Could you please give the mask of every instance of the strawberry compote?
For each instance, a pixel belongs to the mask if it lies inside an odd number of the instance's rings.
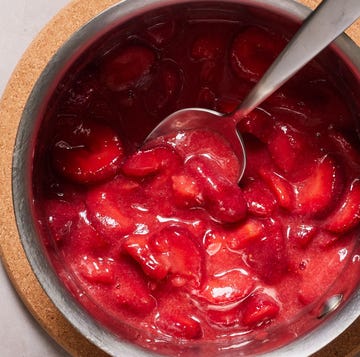
[[[358,255],[356,243],[360,230],[360,146],[354,110],[340,83],[324,69],[319,61],[314,61],[238,125],[244,139],[248,160],[244,176],[238,184],[239,164],[228,143],[216,133],[205,128],[179,132],[142,144],[143,140],[156,123],[177,109],[196,106],[210,108],[224,113],[233,111],[284,46],[291,31],[285,25],[269,27],[263,17],[249,11],[239,16],[231,10],[171,7],[120,27],[90,49],[62,80],[51,99],[40,131],[34,162],[34,193],[37,216],[48,255],[63,282],[86,309],[115,333],[129,335],[141,345],[170,352],[167,341],[175,341],[179,346],[194,345],[198,342],[221,342],[223,347],[246,340],[248,351],[259,351],[261,343],[294,337],[312,328],[320,321],[322,303],[334,294],[350,295],[357,283]],[[346,287],[338,280],[346,268]]]

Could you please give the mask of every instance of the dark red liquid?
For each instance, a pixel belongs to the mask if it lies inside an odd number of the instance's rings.
[[[194,13],[174,16],[170,10],[115,32],[83,58],[85,62],[66,76],[54,95],[39,136],[34,167],[34,187],[37,213],[49,256],[62,279],[80,302],[96,317],[117,333],[124,333],[119,321],[144,331],[145,337],[135,336],[139,343],[155,349],[145,338],[182,341],[226,341],[230,338],[263,340],[273,338],[272,331],[302,316],[299,322],[287,328],[287,336],[299,335],[316,324],[322,301],[336,291],[329,290],[344,269],[348,268],[346,287],[341,291],[347,298],[357,283],[356,245],[359,234],[360,208],[360,153],[355,116],[342,88],[315,60],[238,125],[244,137],[249,162],[243,180],[237,184],[238,163],[227,143],[215,133],[204,130],[177,133],[140,147],[143,139],[156,123],[177,109],[198,106],[229,113],[234,109],[284,46],[289,34],[282,28],[269,30],[261,21],[256,25],[250,13],[240,20],[230,11],[225,20],[197,19]],[[67,273],[71,273],[76,280],[69,282]]]

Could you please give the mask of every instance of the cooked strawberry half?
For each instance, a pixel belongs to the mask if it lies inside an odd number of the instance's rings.
[[[270,220],[265,224],[265,236],[260,239],[254,239],[252,243],[242,249],[246,255],[246,262],[259,277],[266,283],[271,284],[278,283],[282,278],[288,269],[288,258],[285,241],[283,234],[283,229],[280,223]]]
[[[257,216],[264,217],[268,216],[274,211],[277,206],[277,202],[276,197],[267,185],[260,179],[256,179],[248,182],[242,187],[245,199],[247,203],[249,213]]]
[[[136,152],[128,157],[124,162],[122,166],[122,170],[125,175],[136,177],[144,177],[153,174],[155,174],[162,170],[168,170],[173,169],[181,164],[182,160],[175,150],[170,147],[171,146],[157,146],[147,149],[141,149]]]
[[[134,313],[143,315],[148,313],[153,310],[156,305],[156,302],[150,291],[144,275],[134,261],[129,258],[121,255],[116,261],[116,276],[117,282],[113,290],[116,300],[118,304]]]
[[[260,220],[252,218],[248,218],[245,222],[234,229],[227,231],[227,239],[226,239],[228,247],[233,250],[237,250],[242,248],[248,245],[252,244],[253,241],[261,238],[266,235],[265,230],[265,226]]]
[[[279,314],[280,308],[279,304],[271,297],[264,293],[256,293],[250,297],[246,300],[245,305],[243,311],[242,321],[246,326],[256,327],[264,325],[269,323]]]
[[[187,311],[178,307],[175,307],[172,309],[169,308],[164,311],[160,312],[155,321],[157,327],[167,335],[176,337],[181,339],[196,340],[200,339],[203,335],[203,331],[200,322]]]
[[[99,284],[110,285],[114,284],[116,280],[116,264],[114,260],[110,258],[94,257],[95,256],[84,255],[75,260],[72,265],[72,269],[89,283]]]
[[[59,137],[53,148],[52,156],[52,160],[54,167],[58,173],[70,180],[82,184],[99,182],[113,177],[119,171],[124,154],[123,146],[119,137],[114,130],[107,126],[93,121],[82,122],[67,132],[60,133]]]
[[[301,132],[290,125],[282,123],[277,123],[271,136],[268,140],[268,148],[273,161],[283,172],[288,173],[294,170],[295,167],[302,159],[308,146],[305,139],[309,138]]]
[[[276,38],[269,32],[259,27],[247,27],[236,36],[233,42],[230,55],[231,66],[235,73],[241,78],[247,79],[251,81],[258,81],[281,51],[285,46],[285,42],[278,38]]]
[[[264,143],[268,143],[269,139],[273,134],[274,121],[272,117],[269,113],[261,109],[257,108],[251,112],[245,117],[240,120],[238,127],[241,133],[246,133],[251,134]]]
[[[88,192],[86,199],[86,204],[88,209],[90,221],[98,232],[108,238],[120,239],[125,235],[131,232],[135,226],[135,222],[125,210],[120,201],[117,201],[117,197],[114,197],[113,193],[104,187],[100,187],[92,189]]]
[[[152,248],[149,244],[149,237],[146,235],[141,235],[131,235],[124,241],[123,245],[123,249],[134,259],[139,263],[141,267],[145,274],[154,279],[159,280],[164,279],[168,273],[170,267],[162,262],[161,255]]]
[[[338,165],[330,155],[324,155],[318,162],[313,171],[308,178],[296,185],[297,189],[297,194],[296,201],[297,211],[301,214],[312,216],[317,216],[325,213],[336,205],[340,193],[341,193],[343,184],[340,169]]]
[[[242,191],[236,183],[231,182],[225,177],[221,177],[216,167],[206,156],[193,156],[191,159],[187,160],[185,167],[191,172],[199,183],[200,187],[203,187],[204,203],[204,207],[214,219],[224,223],[232,223],[240,221],[245,218],[247,211],[247,205]]]
[[[259,172],[262,178],[269,186],[276,198],[279,205],[280,206],[288,210],[292,210],[295,205],[295,194],[293,185],[286,179],[281,175],[274,171],[271,166],[264,166],[259,169]]]
[[[254,281],[244,269],[234,269],[208,277],[204,284],[204,288],[199,293],[199,297],[206,300],[210,305],[227,305],[235,302],[239,302],[242,300],[252,292],[254,287]]]
[[[185,228],[177,226],[168,226],[150,237],[149,244],[161,265],[170,273],[170,278],[173,285],[178,286],[183,286],[188,284],[192,287],[199,287],[202,280],[204,265],[204,253],[193,235]]]
[[[226,43],[222,35],[211,33],[203,34],[195,39],[192,45],[190,55],[191,58],[196,61],[207,60],[213,60],[219,57],[224,51],[224,47]]]
[[[154,51],[148,47],[141,45],[129,45],[129,46],[122,48],[106,58],[101,68],[100,68],[102,80],[108,88],[114,91],[121,91],[136,87],[147,81],[153,66],[156,61],[156,55]]]
[[[336,233],[343,233],[347,232],[355,227],[359,224],[360,220],[360,179],[356,178],[351,183],[347,188],[341,201],[338,207],[334,211],[327,219],[325,224],[325,228],[330,231]]]
[[[199,207],[203,205],[204,200],[202,190],[198,183],[193,176],[185,174],[171,175],[173,194],[174,194],[175,204],[181,207]]]
[[[157,70],[155,79],[151,83],[144,93],[144,102],[146,107],[149,112],[158,114],[164,111],[169,105],[174,103],[178,98],[183,86],[184,79],[184,75],[181,68],[176,63],[171,60],[167,60],[162,62]]]

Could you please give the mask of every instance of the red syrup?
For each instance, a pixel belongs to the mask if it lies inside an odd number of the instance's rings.
[[[334,78],[315,60],[239,124],[246,146],[248,162],[243,179],[237,183],[238,162],[225,140],[207,129],[176,133],[141,146],[142,141],[155,124],[177,109],[196,106],[228,112],[234,109],[284,46],[288,35],[286,31],[274,30],[250,17],[242,20],[199,20],[182,15],[172,16],[170,10],[167,15],[131,25],[114,33],[67,76],[55,92],[39,135],[34,164],[34,191],[36,212],[47,252],[59,276],[88,311],[116,333],[125,334],[119,321],[144,332],[144,336],[131,334],[137,343],[157,350],[155,339],[194,343],[225,340],[224,347],[233,338],[265,340],[271,336],[270,331],[294,321],[304,314],[316,320],[315,305],[331,287],[345,267],[356,264],[354,253],[360,230],[360,143],[354,129],[357,125],[351,107],[335,84]],[[286,328],[290,336],[299,335],[316,324],[305,319],[294,327]],[[357,283],[354,267],[347,276],[348,296]]]

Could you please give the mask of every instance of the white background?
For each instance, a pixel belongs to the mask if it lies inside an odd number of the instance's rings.
[[[30,43],[44,26],[70,0],[0,0],[0,96],[1,96],[15,66]],[[68,356],[42,329],[28,312],[14,290],[1,263],[0,266],[0,357],[63,357]]]

